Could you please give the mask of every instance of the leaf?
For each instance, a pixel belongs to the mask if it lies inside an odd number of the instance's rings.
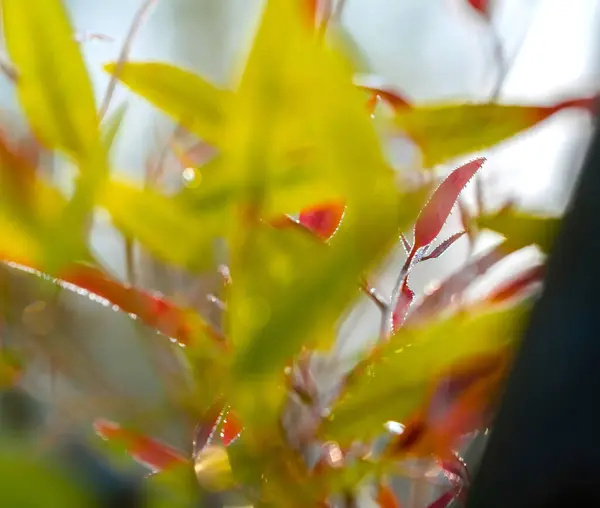
[[[157,472],[175,467],[179,464],[189,463],[189,460],[177,450],[170,446],[158,441],[125,429],[117,424],[108,420],[101,419],[94,421],[94,427],[97,434],[104,439],[121,443],[130,455],[137,461]]]
[[[114,180],[108,183],[101,203],[110,214],[117,227],[125,234],[135,239],[150,252],[168,263],[185,268],[191,271],[198,271],[210,265],[213,257],[213,243],[219,234],[223,219],[223,215],[206,213],[201,217],[197,213],[193,214],[176,199],[167,197],[151,189],[141,190],[128,183]]]
[[[72,476],[65,475],[63,471],[56,465],[40,459],[39,454],[24,453],[23,449],[5,441],[0,458],[0,474],[3,479],[3,486],[0,490],[0,505],[5,506],[24,507],[59,506],[63,508],[75,508],[83,506],[94,506],[98,501],[91,497],[89,490],[73,482]]]
[[[65,9],[61,0],[33,0],[25,4],[19,0],[7,0],[2,2],[3,23],[7,48],[13,63],[18,69],[17,91],[20,102],[37,136],[51,147],[56,147],[79,159],[84,158],[97,149],[98,137],[98,121],[92,87],[77,43],[73,37],[73,32]]]
[[[395,493],[391,487],[381,483],[378,487],[376,502],[380,508],[401,508],[401,504],[397,498]]]
[[[379,98],[387,103],[395,110],[400,110],[412,107],[411,102],[398,92],[389,88],[382,88],[363,85],[359,85],[358,88],[370,93],[371,97],[368,104],[370,112],[373,110],[377,100]]]
[[[543,252],[548,253],[552,246],[553,241],[559,229],[561,221],[560,217],[555,217],[526,214],[517,210],[512,207],[508,207],[499,211],[495,214],[481,216],[475,219],[480,229],[489,229],[501,234],[506,238],[506,244],[510,246],[514,249],[525,247],[533,244],[537,245]]]
[[[525,106],[489,104],[441,105],[417,106],[396,111],[395,124],[421,148],[424,167],[430,168],[455,158],[491,147],[536,125],[556,113],[568,108],[581,108],[592,112],[596,97],[585,97],[561,102],[551,106]]]
[[[467,0],[470,6],[486,18],[490,17],[489,16],[489,11],[491,6],[490,4],[491,0]]]
[[[526,314],[524,305],[506,310],[468,315],[457,315],[415,328],[409,327],[405,324],[387,344],[376,350],[371,360],[361,366],[360,374],[355,374],[361,383],[350,382],[342,396],[332,408],[330,417],[325,421],[321,430],[324,437],[338,441],[343,444],[349,441],[377,436],[387,421],[404,421],[413,415],[425,402],[429,389],[435,381],[458,365],[481,356],[493,354],[515,344],[518,339],[522,321]]]
[[[344,204],[338,203],[326,204],[308,209],[302,210],[299,216],[299,222],[315,233],[320,237],[325,240],[329,239],[336,231],[343,217],[345,208]]]
[[[441,283],[439,287],[429,294],[425,296],[421,303],[416,306],[406,320],[406,324],[415,325],[425,323],[445,310],[452,302],[454,296],[460,294],[465,290],[479,277],[483,275],[491,268],[501,261],[516,250],[510,246],[502,243],[479,257],[471,261]]]
[[[429,504],[427,508],[447,508],[457,495],[454,489],[444,493],[433,502]]]
[[[18,69],[17,92],[21,104],[37,137],[50,148],[61,150],[76,160],[80,170],[73,196],[64,208],[58,221],[46,232],[45,257],[49,267],[54,268],[71,259],[82,257],[86,249],[87,223],[99,188],[107,174],[107,162],[100,140],[93,90],[78,45],[74,39],[67,14],[60,0],[34,0],[26,5],[16,0],[8,0],[2,3],[3,20],[7,47],[13,62]]]
[[[395,459],[410,457],[427,457],[433,455],[446,462],[453,460],[455,454],[453,450],[458,446],[464,435],[479,429],[488,423],[492,408],[496,401],[508,368],[510,355],[502,348],[499,352],[470,359],[455,367],[434,383],[425,403],[407,425],[404,432],[395,438],[385,453]]]
[[[144,62],[137,63],[127,62],[122,66],[118,79],[133,91],[142,96],[177,122],[198,136],[205,141],[218,145],[223,143],[222,130],[227,118],[231,100],[231,93],[217,88],[201,77],[191,72],[168,64]],[[107,72],[114,74],[116,69],[116,64],[112,63],[105,66]]]
[[[176,338],[180,343],[189,345],[202,332],[213,339],[213,345],[223,348],[222,338],[215,333],[193,310],[180,308],[161,296],[149,294],[142,290],[127,286],[106,276],[103,272],[96,268],[79,263],[70,265],[66,270],[60,273],[62,280],[89,291],[108,300],[111,304],[116,305],[123,311],[137,316],[145,323],[169,337]],[[205,342],[204,347],[209,346]]]
[[[422,248],[430,244],[438,235],[447,220],[449,215],[461,192],[465,186],[481,167],[485,161],[485,158],[478,158],[463,165],[453,171],[441,184],[435,191],[432,197],[422,210],[415,225],[414,236],[413,253]]]
[[[454,234],[444,241],[434,249],[427,255],[420,260],[422,261],[428,260],[435,259],[439,257],[451,246],[467,232],[465,231],[461,231]]]
[[[532,267],[510,280],[499,285],[485,298],[486,302],[493,303],[502,303],[520,294],[529,289],[531,285],[541,282],[543,280],[545,273],[545,265],[537,265]]]

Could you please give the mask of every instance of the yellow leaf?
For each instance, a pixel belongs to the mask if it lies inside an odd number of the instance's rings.
[[[521,327],[528,310],[524,305],[506,310],[468,315],[461,314],[418,328],[403,328],[384,346],[375,355],[373,360],[361,365],[360,373],[346,389],[340,400],[334,405],[330,416],[321,429],[326,438],[346,443],[352,440],[374,437],[382,432],[387,421],[403,422],[423,404],[428,389],[436,379],[457,364],[483,355],[492,354],[516,343],[520,336]]]
[[[141,190],[125,182],[111,181],[107,184],[101,203],[110,214],[117,227],[125,234],[135,239],[151,253],[170,263],[196,272],[208,266],[213,259],[214,240],[218,237],[222,221],[222,215],[207,213],[200,217],[191,214],[176,200],[160,194],[150,189]]]
[[[14,261],[29,265],[35,265],[40,258],[41,254],[40,243],[29,234],[9,216],[0,211],[0,259]]]
[[[6,43],[9,54],[18,71],[17,90],[20,102],[37,136],[50,147],[59,149],[79,159],[95,150],[98,139],[98,123],[93,92],[79,48],[72,31],[63,3],[59,0],[2,0],[2,13]]]
[[[564,108],[580,106],[587,109],[591,106],[586,99],[561,102],[553,106],[543,107],[493,104],[429,105],[398,109],[395,118],[396,125],[417,143],[422,151],[424,168],[430,168],[454,158],[491,147],[530,128]]]
[[[222,129],[229,110],[231,99],[231,92],[221,90],[199,76],[188,71],[168,64],[160,63],[125,63],[117,74],[117,64],[111,63],[104,67],[109,73],[117,75],[119,80],[136,93],[142,96],[158,108],[205,141],[218,145],[222,143]]]
[[[253,182],[238,195],[238,222],[230,233],[232,286],[229,294],[228,335],[234,344],[235,353],[233,375],[237,385],[234,404],[246,426],[256,429],[270,429],[275,422],[282,396],[278,380],[287,362],[305,345],[310,345],[330,334],[343,312],[358,295],[359,278],[387,253],[395,241],[401,219],[400,196],[395,184],[393,171],[386,165],[379,142],[359,92],[352,83],[352,74],[340,55],[315,39],[303,22],[296,3],[269,0],[235,99],[235,115],[230,119],[226,137],[228,144],[223,151],[225,178],[234,181]],[[281,189],[280,182],[293,173],[289,164],[290,151],[297,146],[308,147],[311,163],[300,188],[308,189],[310,185],[342,197],[348,204],[347,216],[327,247],[297,228],[278,230],[267,226],[256,220],[267,214]],[[295,187],[291,184],[285,197],[293,202]]]
[[[495,214],[487,214],[476,218],[476,222],[479,228],[483,228],[492,230],[502,235],[506,238],[506,245],[516,249],[535,244],[544,252],[549,252],[560,226],[561,218],[557,217],[543,216],[523,213],[510,207],[509,208],[501,210]]]

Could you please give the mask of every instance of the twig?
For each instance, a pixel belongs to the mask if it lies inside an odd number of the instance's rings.
[[[151,8],[159,0],[145,0],[136,12],[129,30],[124,42],[115,68],[112,74],[101,106],[99,114],[100,120],[104,117],[107,111],[113,96],[118,80],[128,56],[134,39],[138,31],[142,25]]]
[[[390,305],[385,299],[379,292],[378,290],[370,285],[366,279],[361,284],[360,288],[366,296],[370,298],[373,303],[380,309],[382,313],[385,313]]]
[[[3,58],[0,58],[0,70],[11,82],[16,83],[18,78],[18,73],[16,69]]]

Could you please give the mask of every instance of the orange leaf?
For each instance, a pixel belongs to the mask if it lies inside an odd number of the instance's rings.
[[[147,466],[156,471],[168,469],[179,464],[184,464],[189,463],[189,460],[173,447],[161,442],[125,429],[113,422],[102,419],[94,421],[94,428],[98,435],[104,439],[121,443],[132,457],[137,461]]]
[[[393,490],[388,486],[380,483],[378,490],[376,501],[380,508],[401,508],[401,505]]]
[[[345,209],[345,205],[341,203],[330,203],[321,205],[301,211],[299,218],[299,222],[312,231],[321,238],[325,240],[329,239],[337,230],[343,217]]]
[[[364,85],[360,85],[357,87],[372,94],[367,104],[369,112],[373,112],[379,98],[380,99],[388,103],[394,110],[398,110],[411,107],[411,102],[399,93],[389,88],[372,87]]]

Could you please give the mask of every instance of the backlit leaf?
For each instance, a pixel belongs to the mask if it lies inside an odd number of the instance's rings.
[[[431,168],[452,159],[491,147],[541,122],[554,114],[567,108],[581,108],[592,112],[595,102],[595,97],[586,98],[564,101],[552,106],[545,107],[487,104],[445,105],[417,106],[396,111],[396,125],[411,138],[421,148],[424,167]]]
[[[489,17],[489,12],[491,0],[467,0],[470,6],[481,14],[485,17]]]
[[[422,258],[422,261],[433,259],[435,259],[439,257],[450,247],[467,232],[465,231],[461,231],[454,234],[447,239],[442,242],[428,254]]]
[[[73,37],[73,33],[63,3],[59,0],[34,0],[24,3],[19,0],[2,0],[2,10],[6,45],[11,58],[18,71],[17,90],[20,102],[37,136],[51,147],[60,149],[79,159],[84,158],[97,149],[98,135],[98,121],[92,87],[77,43]]]
[[[525,312],[525,307],[516,307],[508,310],[467,315],[458,315],[431,323],[419,328],[402,327],[390,342],[378,349],[371,362],[361,365],[360,382],[351,382],[340,399],[332,408],[330,417],[325,421],[322,431],[325,437],[345,443],[351,440],[376,436],[383,431],[385,421],[405,421],[424,404],[429,389],[435,381],[458,365],[471,359],[495,353],[514,344],[519,337],[520,328]]]
[[[118,75],[119,80],[136,93],[142,96],[158,108],[205,141],[217,144],[222,143],[222,129],[227,117],[231,100],[231,93],[217,88],[201,77],[191,72],[165,63],[143,62],[127,62],[122,66],[121,71]],[[114,73],[116,69],[116,64],[112,63],[104,66],[109,73]]]
[[[401,505],[395,493],[391,487],[384,484],[379,484],[378,488],[376,501],[380,508],[401,508]]]
[[[94,427],[98,435],[104,439],[120,443],[135,460],[143,464],[155,471],[160,471],[172,468],[180,464],[189,463],[189,459],[176,449],[166,444],[159,441],[126,429],[115,423],[104,419],[99,419],[94,422]]]
[[[101,204],[107,209],[116,225],[125,234],[135,239],[150,252],[165,261],[192,271],[197,271],[208,266],[213,259],[213,242],[219,234],[222,216],[206,213],[203,217],[193,214],[178,201],[150,189],[141,190],[125,182],[111,181],[107,185]]]
[[[492,230],[504,236],[506,239],[505,243],[516,249],[535,244],[544,252],[548,254],[560,226],[561,219],[557,217],[543,216],[523,213],[511,207],[500,210],[497,214],[484,215],[475,219],[480,228]]]
[[[445,310],[452,302],[454,297],[461,294],[465,290],[480,277],[484,275],[487,271],[516,250],[510,246],[502,243],[480,256],[469,262],[445,280],[433,291],[425,296],[421,302],[415,306],[406,321],[407,324],[414,325],[426,322]]]
[[[440,185],[435,191],[431,198],[420,213],[415,226],[413,252],[431,243],[438,235],[449,216],[451,211],[461,192],[465,186],[481,167],[485,161],[485,158],[478,158],[461,166],[453,171]]]
[[[502,303],[523,293],[530,289],[532,285],[536,284],[542,281],[545,274],[545,265],[536,265],[521,273],[517,276],[495,287],[492,291],[485,299],[487,302],[494,303]]]
[[[325,240],[331,237],[336,231],[343,216],[345,207],[343,204],[335,203],[318,206],[308,209],[302,210],[299,216],[299,222]]]

